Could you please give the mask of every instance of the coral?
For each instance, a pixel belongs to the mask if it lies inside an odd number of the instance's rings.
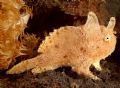
[[[36,15],[40,14],[38,15],[42,14],[46,15],[46,13],[49,13],[53,8],[58,6],[56,2],[53,0],[24,0],[27,5],[34,10],[31,11],[33,11],[33,15],[34,15],[38,14]]]
[[[86,16],[89,10],[89,0],[55,0],[59,2],[59,6],[61,9],[62,10],[67,14],[76,15],[82,16]]]
[[[32,7],[36,6],[35,7],[39,6],[37,7],[41,6],[40,7],[44,6],[50,8],[55,7],[53,6],[57,6],[57,5],[56,1],[58,0],[24,0],[28,6]]]
[[[19,55],[20,51],[19,50],[20,42],[16,39],[13,38],[13,33],[12,35],[13,32],[11,30],[5,31],[0,30],[0,36],[1,34],[0,39],[0,69],[7,69],[10,64],[15,61],[15,57],[17,57]]]
[[[108,5],[112,4],[110,3],[113,2],[113,3],[116,1],[112,0],[114,1],[108,0],[28,0],[30,1],[26,0],[25,1],[32,9],[33,7],[33,13],[36,14],[42,13],[40,14],[48,13],[54,9],[56,8],[60,8],[58,9],[65,12],[64,13],[69,15],[76,16],[87,16],[88,12],[91,11],[95,12],[98,17],[98,18],[100,22],[100,24],[105,25],[107,24],[107,22],[111,16],[115,16],[116,15],[112,15],[111,12],[115,12],[115,11],[119,9],[115,7],[114,9],[116,10],[114,11],[110,8],[112,7]]]
[[[26,12],[22,13],[21,14],[21,9],[22,9],[24,5],[22,3],[24,2],[18,2],[15,0],[1,0],[0,3],[0,36],[1,34],[0,39],[0,70],[5,69],[7,69],[8,68],[10,64],[15,62],[15,58],[19,56],[20,54],[20,48],[21,44],[18,39],[20,34],[25,31],[24,30],[25,28],[30,15],[30,14],[26,9]]]
[[[22,33],[20,36],[21,47],[20,48],[21,53],[28,55],[31,57],[37,54],[37,51],[40,38],[36,37],[36,35],[34,34],[30,34],[26,33],[28,34]]]
[[[38,50],[41,54],[31,59],[23,61],[14,66],[9,71],[8,69],[7,74],[17,74],[25,71],[31,69],[33,73],[40,73],[47,70],[53,70],[59,67],[64,66],[71,66],[73,70],[77,72],[78,74],[82,74],[88,77],[90,77],[94,79],[99,79],[91,73],[89,69],[92,63],[98,70],[101,69],[99,63],[101,59],[105,59],[108,56],[114,51],[116,43],[116,37],[113,30],[115,25],[115,18],[113,17],[112,16],[107,27],[100,25],[99,24],[97,16],[93,12],[89,12],[87,21],[85,25],[81,26],[73,27],[75,26],[67,26],[59,28],[58,30],[54,30],[54,32],[49,34],[51,35],[49,36],[47,36],[40,46]]]
[[[105,2],[107,1],[101,0],[56,0],[59,1],[60,5],[59,3],[59,6],[61,9],[62,10],[67,14],[73,15],[76,16],[87,16],[88,12],[91,11],[95,12],[98,17],[98,18],[100,22],[100,24],[105,24],[105,23],[111,15],[109,13],[106,7],[107,4],[109,4]]]

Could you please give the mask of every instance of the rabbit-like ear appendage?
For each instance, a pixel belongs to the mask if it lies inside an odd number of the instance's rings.
[[[113,31],[114,27],[115,27],[116,21],[115,17],[111,17],[109,22],[107,28],[108,29]]]
[[[85,29],[94,30],[99,30],[100,28],[99,22],[97,17],[95,13],[93,12],[89,12],[88,15],[87,20],[85,25]]]

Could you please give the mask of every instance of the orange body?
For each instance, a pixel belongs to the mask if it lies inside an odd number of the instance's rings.
[[[34,73],[39,73],[48,70],[53,70],[59,67],[64,66],[71,66],[73,70],[77,72],[79,74],[83,74],[87,76],[92,78],[97,79],[97,77],[92,74],[89,69],[89,68],[91,64],[95,65],[96,68],[101,69],[99,65],[99,63],[101,59],[105,59],[108,56],[114,51],[116,43],[116,37],[114,34],[113,27],[114,29],[115,23],[115,18],[113,17],[112,16],[107,27],[103,26],[100,26],[96,15],[92,12],[89,12],[87,21],[85,25],[76,27],[72,26],[68,26],[62,27],[49,34],[49,36],[47,36],[40,46],[38,50],[38,52],[43,53],[39,55],[38,56],[28,60],[23,61],[20,63],[16,65],[11,69],[6,72],[9,74],[17,74],[25,71],[30,69],[34,69],[31,71]]]

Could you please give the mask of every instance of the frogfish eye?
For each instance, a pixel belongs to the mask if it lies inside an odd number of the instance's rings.
[[[104,38],[105,41],[110,41],[111,39],[111,37],[108,33]]]

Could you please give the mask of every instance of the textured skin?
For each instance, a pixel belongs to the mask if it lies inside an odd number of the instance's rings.
[[[38,51],[42,53],[36,57],[28,60],[23,61],[20,63],[16,65],[11,69],[6,72],[9,74],[17,74],[25,71],[30,69],[34,69],[31,71],[34,73],[39,73],[48,70],[53,70],[59,67],[64,66],[71,66],[73,70],[77,72],[79,74],[83,74],[94,79],[97,79],[97,77],[92,74],[89,69],[89,68],[91,65],[92,64],[97,66],[94,66],[98,69],[101,69],[99,65],[99,61],[102,59],[104,59],[108,56],[114,51],[116,43],[116,37],[115,37],[113,29],[115,25],[115,18],[113,17],[112,16],[107,27],[101,26],[99,24],[97,17],[93,12],[89,12],[87,21],[85,25],[76,27],[72,26],[67,26],[59,28],[58,30],[54,30],[54,32],[50,33],[50,35],[46,37],[46,38],[42,43],[39,48]]]

